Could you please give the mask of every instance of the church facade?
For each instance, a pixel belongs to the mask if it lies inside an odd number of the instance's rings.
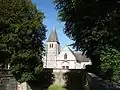
[[[59,42],[57,34],[55,29],[53,29],[46,43],[46,53],[43,59],[43,64],[44,68],[59,69],[85,69],[86,64],[87,65],[91,65],[92,64],[91,60],[84,55],[82,55],[82,52],[72,51],[68,46],[64,46],[64,48],[61,48],[60,46],[60,42]]]

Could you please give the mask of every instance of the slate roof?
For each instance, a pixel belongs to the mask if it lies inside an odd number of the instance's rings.
[[[59,42],[56,31],[57,30],[53,29],[47,41],[48,42],[58,42],[59,44]]]
[[[81,54],[83,53],[78,51],[73,51],[67,46],[66,46],[75,57],[78,63],[79,62],[89,62],[90,59],[89,58],[85,58],[87,57]]]
[[[77,61],[80,62],[88,62],[89,60],[89,58],[85,58],[87,57],[81,54],[83,53],[79,52],[74,52],[74,56],[75,56]]]

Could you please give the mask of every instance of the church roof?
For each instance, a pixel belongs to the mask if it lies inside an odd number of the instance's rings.
[[[83,53],[79,51],[72,51],[67,45],[64,47],[64,51],[70,51],[75,57],[78,63],[79,62],[87,62],[91,59],[87,58],[86,57],[86,56],[81,54]]]
[[[87,57],[81,54],[83,53],[79,52],[74,52],[74,56],[75,56],[77,61],[80,62],[88,62],[89,60],[89,58],[85,58]]]
[[[59,42],[55,28],[54,28],[51,33],[47,41],[48,42],[58,42],[59,44]]]

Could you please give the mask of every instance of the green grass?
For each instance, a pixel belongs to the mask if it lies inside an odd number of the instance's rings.
[[[58,85],[54,85],[56,84],[52,85],[47,89],[50,90],[67,90],[63,87],[65,86]]]

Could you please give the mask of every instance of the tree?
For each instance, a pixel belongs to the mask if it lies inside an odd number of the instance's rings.
[[[73,46],[75,48],[78,50],[87,51],[87,56],[91,59],[93,64],[92,67],[92,72],[99,74],[101,73],[99,72],[101,67],[100,68],[101,61],[100,59],[102,51],[103,49],[104,51],[107,46],[111,46],[119,51],[120,49],[119,45],[120,43],[120,34],[119,29],[120,15],[119,1],[117,0],[54,0],[56,7],[59,13],[59,19],[65,23],[65,27],[64,32],[68,37],[74,41]]]
[[[118,83],[120,83],[120,51],[117,50],[112,47],[108,46],[104,49],[106,50],[102,50],[101,59],[101,69],[102,73],[104,73],[103,77],[106,79],[109,79]]]
[[[31,2],[27,2],[24,0],[0,0],[0,54],[2,54],[2,56],[0,60],[0,63],[9,63],[10,65],[10,70],[19,82],[22,82],[32,80],[36,80],[36,78],[40,73],[42,70],[42,55],[44,48],[43,44],[43,40],[45,40],[45,36],[46,30],[44,25],[43,24],[43,19],[45,18],[43,13],[37,9],[36,8]]]

